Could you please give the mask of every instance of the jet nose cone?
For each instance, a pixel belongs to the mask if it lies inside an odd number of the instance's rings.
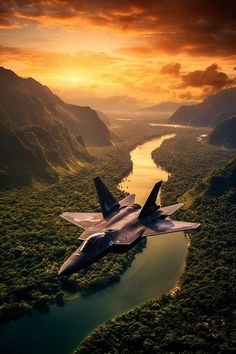
[[[72,255],[64,262],[64,263],[61,267],[58,273],[58,276],[66,275],[70,275],[73,273],[77,272],[81,267],[82,260],[80,256],[81,255],[77,253]]]
[[[59,270],[58,275],[58,276],[67,275],[67,265],[66,267],[64,263]]]
[[[67,275],[69,275],[73,273],[74,271],[75,273],[76,267],[76,262],[77,264],[76,260],[70,257],[61,267],[58,273],[58,276]]]

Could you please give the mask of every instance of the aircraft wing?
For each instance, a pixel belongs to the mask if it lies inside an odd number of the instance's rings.
[[[59,216],[63,217],[62,218],[84,229],[86,229],[95,224],[99,222],[104,219],[103,218],[102,213],[83,213],[69,212],[65,212]]]
[[[179,203],[177,204],[176,204],[164,207],[162,207],[157,211],[161,212],[161,214],[165,216],[169,216],[172,215],[172,214],[183,206],[183,203]]]
[[[143,233],[143,237],[148,236],[152,236],[162,234],[175,232],[180,231],[184,231],[197,229],[200,225],[199,223],[194,223],[178,221],[168,220],[159,220],[157,221],[144,226],[145,228]]]

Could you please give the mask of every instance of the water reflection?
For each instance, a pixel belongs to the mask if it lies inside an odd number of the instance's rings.
[[[145,201],[151,189],[155,183],[159,180],[167,181],[168,179],[169,173],[160,167],[156,165],[151,155],[152,151],[159,147],[163,142],[163,141],[174,137],[176,134],[170,134],[159,137],[160,138],[155,138],[136,148],[131,152],[131,159],[133,163],[133,170],[131,174],[126,178],[122,180],[118,187],[123,190],[131,194],[132,193],[136,194],[136,198],[135,201],[140,204],[144,204]]]
[[[64,307],[51,306],[49,314],[44,314],[34,311],[30,318],[25,317],[1,328],[0,339],[0,353],[29,354],[52,354],[56,353],[65,354],[71,353],[78,345],[82,339],[102,323],[123,312],[153,297],[169,291],[173,288],[185,266],[185,258],[187,250],[187,242],[182,231],[167,235],[148,238],[146,247],[142,253],[137,254],[131,266],[122,276],[119,282],[89,296],[78,296],[66,301]],[[153,150],[161,145],[164,140],[172,138],[175,134],[170,134],[149,141],[133,150],[131,156],[133,163],[133,172],[120,184],[120,188],[127,190],[131,193],[136,193],[136,202],[143,204],[153,184],[160,179],[167,180],[168,173],[155,165],[150,155]]]

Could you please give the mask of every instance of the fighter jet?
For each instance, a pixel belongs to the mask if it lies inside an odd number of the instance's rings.
[[[64,263],[59,270],[58,275],[69,275],[78,271],[86,267],[109,252],[116,252],[125,251],[136,244],[144,237],[159,235],[180,231],[192,230],[196,229],[201,225],[198,223],[193,223],[171,220],[167,218],[184,205],[182,203],[164,207],[156,204],[156,200],[162,183],[162,181],[157,182],[154,186],[143,207],[136,203],[134,194],[129,195],[118,202],[104,184],[100,177],[95,177],[94,182],[101,209],[101,213],[87,213],[65,212],[61,215],[62,218],[86,230],[78,238],[84,242],[80,246]]]

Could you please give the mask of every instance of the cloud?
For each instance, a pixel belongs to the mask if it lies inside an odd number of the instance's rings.
[[[13,13],[12,8],[10,2],[4,1],[4,0],[0,2],[0,28],[15,28],[15,24],[13,20]]]
[[[165,65],[160,69],[160,73],[166,75],[166,74],[169,75],[178,76],[180,75],[180,71],[181,65],[180,63],[170,63]]]
[[[76,68],[82,69],[87,72],[89,70],[91,71],[96,69],[100,71],[108,66],[120,61],[113,56],[110,56],[105,53],[100,53],[85,51],[77,52],[73,53],[55,52],[51,51],[51,52],[35,49],[28,48],[8,47],[0,45],[0,50],[1,60],[4,65],[6,65],[8,61],[12,61],[14,60],[20,63],[24,63],[29,66],[33,68],[41,68],[42,70],[53,69],[56,71],[63,69],[67,69],[69,71]]]
[[[217,64],[212,64],[204,70],[198,70],[190,72],[186,74],[181,74],[181,81],[180,88],[194,87],[203,88],[206,93],[213,92],[217,91],[226,87],[233,86],[236,82],[235,78],[230,78],[225,72],[221,71]]]
[[[120,54],[124,54],[133,57],[144,57],[144,58],[152,54],[154,48],[150,47],[138,46],[140,47],[130,47],[118,48],[120,49],[116,50],[116,53]]]
[[[24,77],[32,77],[51,88],[62,88],[64,97],[67,90],[66,100],[70,101],[75,98],[79,102],[81,91],[84,95],[85,99],[82,104],[89,104],[91,96],[94,102],[101,107],[107,106],[110,110],[118,104],[121,108],[122,102],[126,109],[139,105],[142,100],[152,102],[153,95],[159,95],[164,94],[164,88],[160,87],[158,83],[158,76],[155,76],[154,72],[156,65],[150,66],[150,63],[143,63],[133,60],[128,60],[105,53],[91,52],[62,53],[41,51],[29,48],[21,48],[0,46],[1,65],[14,71],[18,74]],[[100,101],[95,101],[94,97],[101,97]],[[137,97],[137,102],[131,97]],[[115,96],[114,100],[112,96]]]
[[[54,25],[71,26],[77,28],[83,26],[101,30],[112,31],[123,35],[136,34],[143,38],[149,51],[172,54],[185,53],[189,55],[217,56],[229,56],[236,55],[235,0],[222,0],[214,1],[197,0],[193,1],[179,0],[158,1],[154,0],[112,0],[108,1],[98,0],[77,0],[73,1],[67,0],[37,0],[2,0],[0,10],[1,26],[13,26],[20,21],[23,26],[23,21],[34,21],[42,25]]]

